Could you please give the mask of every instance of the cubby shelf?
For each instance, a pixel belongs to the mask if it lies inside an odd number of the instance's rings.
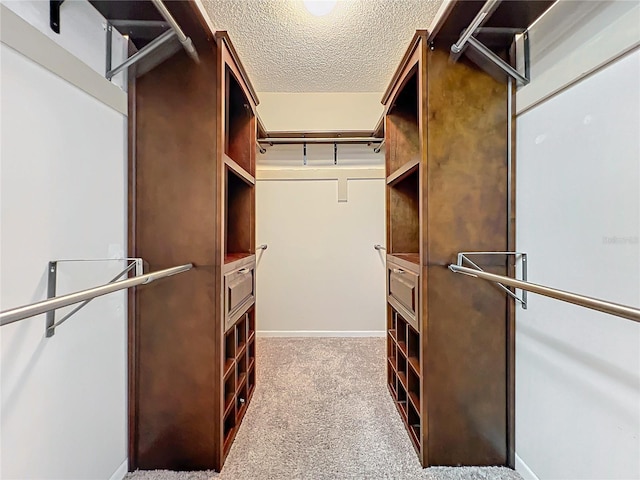
[[[388,304],[387,349],[387,382],[389,390],[417,452],[420,453],[420,431],[421,417],[420,392],[421,380],[420,371],[419,334],[408,322]]]

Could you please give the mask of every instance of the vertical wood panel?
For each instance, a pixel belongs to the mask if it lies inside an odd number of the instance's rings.
[[[473,250],[502,251],[507,250],[507,88],[487,75],[463,63],[450,64],[447,52],[433,51],[429,55],[428,120],[428,251],[428,291],[427,303],[429,312],[428,391],[430,406],[430,464],[455,465],[463,458],[466,464],[490,465],[507,463],[506,345],[507,341],[506,297],[492,285],[448,272],[445,265],[455,261],[457,252]],[[504,259],[500,258],[490,272],[506,274]]]

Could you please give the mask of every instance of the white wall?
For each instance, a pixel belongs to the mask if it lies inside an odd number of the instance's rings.
[[[366,131],[374,129],[383,112],[383,107],[381,103],[382,93],[378,92],[369,93],[347,92],[349,93],[328,92],[292,93],[270,92],[260,92],[259,99],[258,112],[267,130],[274,131],[356,130]]]
[[[2,42],[0,46],[1,61],[0,238],[0,310],[46,299],[47,262],[56,259],[88,259],[122,257],[126,252],[126,117]],[[122,478],[127,466],[126,351],[126,298],[124,292],[97,299],[61,326],[53,338],[44,338],[44,314],[0,329],[0,422],[0,477],[8,479],[97,479]],[[108,281],[122,263],[114,262],[109,267],[99,264],[60,265],[59,294],[77,288],[86,288]],[[65,21],[63,16],[63,31],[101,30],[101,24]],[[43,48],[58,48],[43,36]],[[95,72],[94,83],[107,82],[101,74]],[[44,2],[22,2],[38,9]],[[90,44],[94,36],[81,37]],[[73,8],[75,1],[62,8]]]
[[[517,249],[528,253],[529,280],[533,282],[637,307],[640,303],[640,51],[636,49],[611,63],[592,48],[592,66],[609,64],[576,84],[567,83],[566,71],[576,64],[570,60],[589,53],[570,48],[576,37],[595,37],[603,41],[637,34],[637,2],[606,3],[595,7],[588,2],[573,8],[587,8],[589,21],[578,22],[566,28],[540,23],[540,31],[555,31],[560,37],[552,50],[534,53],[539,44],[533,43],[532,85],[517,93],[531,108],[517,117]],[[517,309],[516,348],[516,435],[517,469],[527,478],[552,479],[640,479],[640,324],[531,294],[527,310]],[[554,90],[546,87],[555,83],[561,92],[537,104],[533,90],[541,97]],[[582,58],[572,78],[578,78],[591,68]],[[610,24],[631,26],[631,32],[610,31]],[[545,22],[559,21],[551,15]]]
[[[385,244],[385,191],[384,170],[380,170],[378,178],[347,180],[348,201],[338,202],[338,180],[320,180],[339,174],[341,169],[328,167],[318,173],[315,178],[299,179],[303,171],[286,180],[282,171],[268,179],[259,170],[256,189],[257,244],[268,243],[268,249],[258,256],[257,275],[257,329],[261,335],[315,335],[330,336],[353,335],[383,335],[385,327],[385,255],[373,249],[374,243]]]

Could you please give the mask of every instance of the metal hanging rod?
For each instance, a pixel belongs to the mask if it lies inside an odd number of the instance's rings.
[[[450,47],[453,54],[457,54],[461,53],[467,42],[476,31],[488,18],[490,16],[500,3],[500,0],[488,0],[483,6],[464,32],[461,35],[457,42]]]
[[[513,278],[481,271],[474,269],[451,264],[448,268],[455,273],[459,273],[489,281],[496,282],[516,288],[577,305],[606,313],[628,319],[640,323],[640,309],[629,306],[618,304],[595,298],[564,291],[545,286],[518,280]]]
[[[176,37],[176,33],[172,30],[168,30],[156,38],[140,50],[129,57],[122,63],[118,66],[112,69],[108,69],[105,76],[110,81],[114,76],[153,53],[161,47],[167,44]],[[107,64],[109,65],[111,56],[110,41],[107,41]],[[107,32],[110,33],[109,26]]]
[[[267,144],[271,145],[280,144],[357,144],[365,144],[382,143],[384,139],[375,137],[320,137],[316,138],[310,137],[303,137],[299,138],[291,137],[289,138],[260,138],[256,141],[260,144]]]
[[[107,24],[106,57],[106,72],[105,76],[109,81],[116,75],[153,53],[158,53],[160,48],[164,46],[171,45],[171,41],[176,38],[190,57],[197,63],[199,63],[199,57],[191,39],[185,35],[183,31],[161,0],[152,0],[152,2],[164,19],[170,28],[123,62],[115,68],[111,69],[111,58],[112,26],[120,23],[117,21]],[[131,24],[128,20],[125,24]],[[157,26],[158,22],[152,22]],[[169,52],[170,55],[175,52]]]
[[[110,284],[114,283],[131,271],[135,269],[135,275],[143,275],[143,258],[126,258],[124,259],[79,259],[51,261],[48,268],[48,286],[47,295],[48,299],[56,297],[58,263],[96,262],[128,261],[128,265],[125,269],[108,282]],[[93,300],[93,297],[84,301],[78,305],[61,319],[57,321],[55,319],[56,310],[51,310],[46,313],[46,337],[52,337],[55,333],[55,329],[66,321]]]
[[[374,244],[373,248],[376,250],[380,251],[381,250],[386,250],[386,248],[379,244]]]
[[[522,85],[526,85],[531,82],[529,77],[528,79],[528,72],[525,76],[521,74],[498,56],[482,43],[472,36],[468,41],[469,45],[485,56],[490,61],[499,68],[503,70],[507,74],[516,80]]]
[[[46,300],[32,304],[11,309],[0,312],[0,327],[5,325],[70,305],[88,300],[117,291],[141,285],[150,283],[156,280],[174,275],[190,270],[194,266],[191,264],[186,264],[150,273],[119,281],[61,296],[50,298]]]
[[[464,266],[465,261],[478,271],[483,272],[485,271],[469,258],[471,256],[483,256],[487,255],[492,256],[496,255],[503,256],[513,256],[521,259],[522,273],[522,281],[527,281],[527,254],[523,252],[494,252],[496,251],[489,252],[483,251],[485,252],[462,252],[458,253],[457,262],[457,266]],[[527,309],[527,292],[523,290],[521,299],[518,297],[501,283],[497,283],[498,287],[515,300],[521,303],[522,309]]]
[[[257,247],[256,246],[256,250],[265,250],[269,247],[268,246],[267,244],[262,244]]]
[[[190,38],[186,36],[179,25],[161,0],[152,0],[153,4],[165,20],[176,34],[180,42],[185,50],[197,64],[199,62],[199,58],[196,50]]]
[[[501,0],[487,0],[476,16],[469,25],[462,33],[457,42],[451,46],[451,60],[456,61],[463,52],[465,48],[469,45],[477,52],[482,55],[506,74],[517,81],[522,85],[526,85],[530,82],[529,69],[529,40],[525,29],[519,32],[515,29],[511,28],[504,28],[482,29],[481,27],[501,3]],[[518,33],[525,33],[524,42],[525,72],[524,76],[493,52],[474,36],[475,33],[480,33],[483,31],[489,31],[507,33],[514,35]]]
[[[374,153],[380,153],[381,150],[385,144],[386,140],[384,139],[382,139],[382,141],[378,146],[374,148]]]

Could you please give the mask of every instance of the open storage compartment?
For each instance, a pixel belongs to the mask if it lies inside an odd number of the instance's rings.
[[[226,74],[225,83],[226,87],[225,130],[225,152],[228,156],[248,173],[253,176],[255,175],[255,117],[251,105],[238,81],[230,68],[226,66]]]
[[[419,210],[419,165],[416,165],[403,176],[387,186],[388,192],[388,202],[389,210],[388,214],[389,232],[389,253],[414,263],[419,263],[419,247],[420,233]]]
[[[244,258],[252,254],[254,249],[253,242],[254,232],[253,228],[254,216],[254,186],[227,166],[226,171],[225,239],[224,244],[225,264]]]
[[[387,177],[391,177],[404,166],[420,162],[419,116],[418,68],[416,64],[407,77],[386,117],[386,137]]]

